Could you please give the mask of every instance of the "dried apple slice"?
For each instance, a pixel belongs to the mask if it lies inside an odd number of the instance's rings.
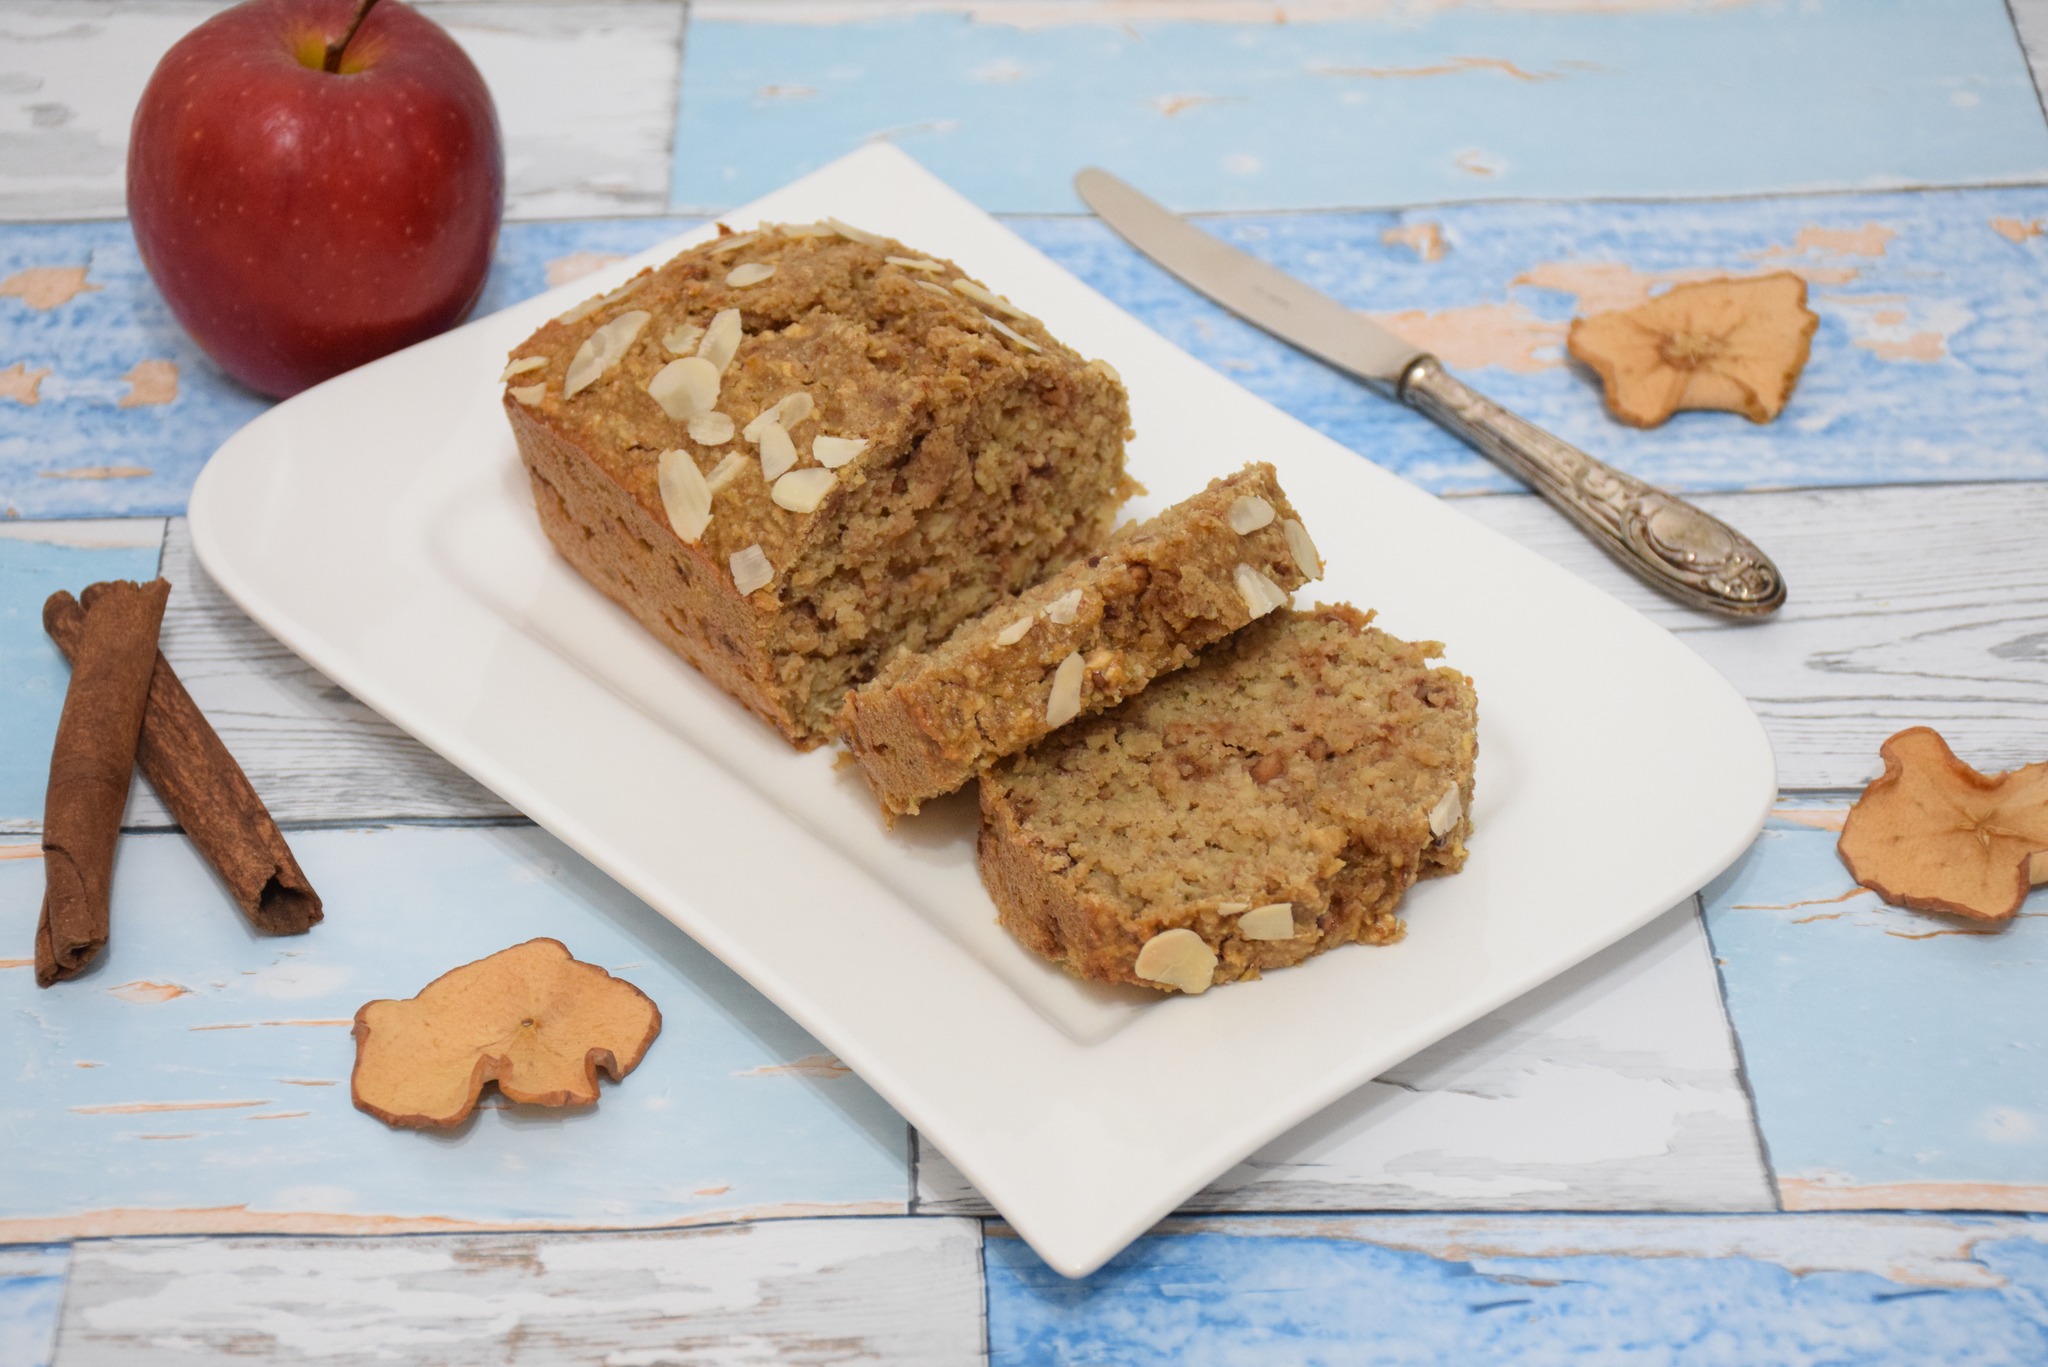
[[[1609,409],[1621,421],[1641,428],[1656,427],[1681,408],[1735,411],[1761,424],[1781,412],[1808,358],[1818,317],[1806,308],[1806,283],[1794,274],[1781,272],[1752,279],[1724,279],[1679,286],[1637,307],[1573,320],[1566,340],[1569,352],[1601,376]]]
[[[1917,727],[1898,732],[1881,745],[1886,773],[1870,785],[1849,812],[1837,850],[1856,881],[1892,904],[1984,920],[2007,919],[2015,914],[2032,884],[2048,880],[2048,763],[2039,763],[1989,777],[1959,760],[1933,729]]]
[[[493,1082],[512,1101],[552,1106],[587,1106],[597,1101],[599,1069],[619,1081],[638,1064],[662,1026],[659,1010],[642,991],[598,967],[575,960],[561,941],[537,938],[444,973],[411,999],[371,1001],[356,1013],[353,1032],[358,1048],[351,1089],[356,1107],[397,1128],[447,1128],[461,1123],[472,1111],[485,1082]]]

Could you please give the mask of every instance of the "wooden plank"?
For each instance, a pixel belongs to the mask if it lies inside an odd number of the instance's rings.
[[[1263,1147],[1188,1203],[1187,1210],[1530,1209],[1758,1210],[1774,1208],[1704,938],[1690,901],[1644,930],[1406,1062]],[[918,1180],[920,1210],[985,1211],[990,1209],[943,1156],[920,1145]]]
[[[496,0],[429,0],[423,7],[460,42],[482,71],[493,92],[506,144],[508,220],[666,213],[685,11],[682,3],[578,0],[509,4]]]
[[[1210,220],[1210,229],[1423,341],[1515,411],[1643,477],[1682,490],[2048,479],[2048,437],[2037,417],[2048,403],[2048,259],[2048,187],[2030,186],[1918,193],[1788,197],[1736,202],[1453,205],[1401,213],[1257,214]],[[266,405],[220,377],[176,326],[143,271],[124,223],[15,224],[0,228],[0,283],[36,280],[39,304],[0,297],[0,509],[30,518],[177,513],[204,458]],[[1626,304],[1661,284],[1714,272],[1749,274],[1785,268],[1807,277],[1821,322],[1811,361],[1784,416],[1762,427],[1730,414],[1683,414],[1654,432],[1627,430],[1606,415],[1596,383],[1565,366],[1560,339],[1572,316]],[[1226,314],[1149,265],[1093,218],[1013,219],[1019,234],[1177,345],[1363,456],[1439,493],[1511,492],[1515,482],[1433,424]],[[677,219],[613,218],[508,225],[481,307],[498,308],[595,262],[671,235]]]
[[[1133,170],[1176,209],[1300,209],[1496,198],[1733,195],[1878,185],[1967,184],[2038,178],[2048,167],[2048,141],[2002,0],[1905,0],[1870,13],[1828,6],[1559,3],[1530,6],[1190,0],[698,0],[692,7],[675,180],[677,205],[712,210],[743,202],[873,137],[897,141],[986,208],[1012,212],[1072,212],[1071,170],[1091,162]]]
[[[1789,604],[1767,623],[1737,624],[1680,607],[1634,580],[1548,507],[1529,497],[1459,500],[1457,507],[1571,569],[1672,630],[1729,678],[1759,712],[1776,750],[1781,786],[1787,789],[1858,789],[1882,771],[1877,744],[1900,728],[1925,723],[1943,731],[1962,755],[1989,771],[2043,759],[2041,719],[2048,704],[2048,678],[2041,666],[2048,644],[2048,542],[2037,530],[2048,515],[2048,483],[1920,488],[1878,488],[1701,497],[1699,503],[1742,529],[1774,556],[1792,586]]]
[[[0,1249],[0,1362],[15,1367],[49,1367],[54,1354],[60,1310],[72,1251],[67,1245],[32,1245]]]
[[[681,4],[581,3],[575,0],[507,5],[465,0],[426,0],[426,6],[473,58],[493,92],[507,146],[507,216],[513,218],[662,212],[665,207],[683,22]],[[226,4],[211,0],[8,0],[0,18],[0,220],[119,218],[125,213],[125,164],[132,111],[159,58],[179,37]]]
[[[1934,724],[1983,768],[2002,768],[2039,759],[2038,721],[2048,690],[2037,663],[2048,622],[2048,544],[2032,530],[2048,517],[2048,483],[1810,491],[1704,496],[1701,503],[1745,529],[1776,556],[1793,586],[1791,603],[1768,624],[1732,624],[1677,606],[1637,582],[1546,506],[1528,496],[1460,499],[1459,509],[1559,562],[1674,631],[1732,680],[1757,708],[1777,750],[1781,783],[1787,789],[1858,788],[1881,770],[1875,753],[1882,738],[1907,725]],[[270,801],[288,820],[355,820],[406,816],[503,817],[507,807],[339,691],[244,618],[197,572],[182,521],[171,522],[164,571],[179,585],[166,625],[167,648]],[[141,825],[163,821],[151,798],[139,797],[130,817]]]
[[[326,919],[304,937],[255,937],[181,835],[124,835],[114,873],[111,945],[89,973],[46,991],[36,988],[28,956],[44,876],[36,844],[0,845],[0,1057],[9,1060],[0,1096],[0,1243],[147,1233],[416,1233],[683,1226],[802,1215],[901,1214],[908,1208],[909,1151],[906,1123],[816,1040],[687,937],[552,838],[531,827],[399,828],[293,832],[292,847],[325,901]],[[365,1000],[411,996],[446,970],[541,934],[636,984],[660,1006],[665,1026],[638,1070],[574,1112],[509,1104],[493,1090],[460,1128],[430,1133],[390,1129],[352,1106],[350,1019]]]
[[[2006,0],[2023,49],[2029,61],[2037,93],[2043,101],[2044,114],[2048,114],[2048,0]]]
[[[145,272],[126,222],[0,225],[0,355],[0,520],[82,518],[183,512],[190,488],[204,462],[224,440],[270,406],[268,401],[227,379],[180,328]],[[684,221],[654,217],[506,224],[477,311],[486,314],[682,231]]]
[[[474,1236],[393,1240],[211,1239],[95,1242],[78,1246],[59,1342],[61,1367],[100,1367],[253,1358],[269,1363],[468,1365],[603,1364],[610,1367],[756,1362],[827,1364],[862,1362],[960,1367],[984,1360],[979,1225],[966,1219],[792,1220],[660,1234]]]
[[[2048,896],[2035,894],[2012,923],[1986,926],[1888,907],[1854,884],[1835,853],[1842,811],[1808,807],[1776,816],[1756,845],[1706,892],[1707,921],[1775,1177],[1787,1209],[1959,1209],[2048,1212],[2048,1057],[2040,1047],[2041,972],[2048,963]]]
[[[518,815],[508,805],[341,689],[250,621],[211,581],[192,552],[187,523],[173,519],[164,549],[163,573],[175,586],[162,633],[163,651],[280,822],[328,822],[391,819],[503,819]],[[130,825],[157,829],[173,824],[145,783],[130,800]]]
[[[1518,414],[1639,477],[1685,491],[2048,478],[2048,438],[2038,416],[2048,401],[2048,238],[2030,234],[2048,221],[2048,186],[1701,201],[1451,204],[1393,212],[1244,213],[1203,219],[1202,228],[1385,323]],[[1679,281],[1780,272],[1800,274],[1819,322],[1810,357],[1786,411],[1766,425],[1726,413],[1684,413],[1652,431],[1629,428],[1608,416],[1596,378],[1566,362],[1563,339],[1572,318],[1630,306]],[[1197,358],[1362,456],[1438,493],[1519,491],[1519,484],[1435,424],[1233,317],[1152,265],[1092,217],[1029,217],[1009,224],[1052,259]]]
[[[1187,1363],[1606,1363],[2037,1363],[2048,1340],[2041,1299],[2048,1291],[2048,1224],[2017,1218],[1908,1216],[1392,1216],[1177,1220],[1146,1237],[1085,1282],[1068,1283],[1044,1267],[1019,1240],[992,1229],[986,1246],[991,1362],[1114,1362],[1129,1367]]]

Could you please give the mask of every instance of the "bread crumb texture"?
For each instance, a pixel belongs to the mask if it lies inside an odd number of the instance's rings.
[[[1192,667],[1167,676],[1111,711],[1079,721],[983,775],[980,866],[1003,923],[1029,947],[1080,977],[1191,992],[1292,964],[1344,943],[1390,944],[1405,933],[1396,905],[1417,878],[1455,872],[1465,861],[1476,751],[1476,698],[1470,679],[1452,668],[1428,663],[1444,651],[1438,642],[1407,643],[1370,626],[1370,614],[1339,605],[1275,611],[1224,640]],[[1176,929],[1190,931],[1216,958],[1208,979],[1189,982],[1185,939],[1175,936],[1172,980],[1148,979],[1138,963],[1149,942]],[[1293,933],[1277,923],[1277,904],[1288,906]]]
[[[1236,583],[1247,567],[1284,595],[1307,580],[1284,525],[1296,516],[1269,464],[1258,463],[1217,481],[1144,523],[1123,530],[1110,546],[961,625],[934,651],[896,656],[871,683],[851,694],[841,720],[848,741],[879,799],[892,812],[915,812],[922,801],[956,790],[989,765],[1034,743],[1071,717],[1101,712],[1194,660],[1200,651],[1253,620],[1256,612]],[[1056,689],[1063,666],[1079,689],[1071,697]],[[1264,510],[1259,520],[1237,512],[1244,505]]]

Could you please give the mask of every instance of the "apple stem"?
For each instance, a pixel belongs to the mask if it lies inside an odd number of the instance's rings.
[[[326,50],[323,68],[327,73],[339,73],[345,49],[358,31],[371,9],[377,4],[379,0],[362,0],[346,31],[338,41],[330,43]]]

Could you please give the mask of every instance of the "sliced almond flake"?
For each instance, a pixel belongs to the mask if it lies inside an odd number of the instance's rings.
[[[662,452],[658,458],[658,488],[671,527],[682,541],[693,545],[699,541],[712,516],[712,492],[690,452],[678,449]]]
[[[793,443],[787,432],[772,422],[760,428],[756,438],[763,477],[772,482],[788,471],[796,464],[797,454]]]
[[[1044,614],[1048,620],[1059,625],[1069,625],[1075,621],[1082,603],[1083,591],[1077,588],[1067,592],[1047,605],[1044,610]]]
[[[1250,910],[1253,904],[1240,902],[1222,902],[1217,904],[1216,911],[1219,915],[1235,915]]]
[[[1239,563],[1234,570],[1235,585],[1253,619],[1259,618],[1288,602],[1288,595],[1265,574],[1248,564]]]
[[[508,393],[517,401],[527,406],[537,406],[544,398],[547,390],[544,383],[531,386],[509,388]]]
[[[694,353],[700,344],[705,334],[704,326],[688,321],[684,321],[677,324],[664,334],[661,340],[663,347],[673,356],[685,356]]]
[[[1077,651],[1069,654],[1059,665],[1053,678],[1045,715],[1047,724],[1053,727],[1061,726],[1078,716],[1080,709],[1080,695],[1085,672],[1085,665],[1082,655]]]
[[[1320,580],[1323,574],[1323,564],[1315,546],[1303,524],[1298,519],[1287,519],[1282,525],[1292,555],[1300,572],[1309,580]]]
[[[1211,986],[1217,956],[1193,930],[1178,927],[1163,931],[1149,939],[1136,956],[1133,969],[1138,978],[1172,987],[1191,995],[1201,994]]]
[[[564,325],[570,325],[579,322],[600,310],[605,304],[605,297],[599,296],[583,302],[556,316],[554,322]]]
[[[670,418],[679,421],[708,413],[716,405],[720,384],[720,374],[717,368],[704,358],[692,356],[671,361],[655,374],[647,385],[647,390]]]
[[[1000,320],[993,318],[984,318],[989,326],[1033,353],[1042,353],[1042,348],[1037,344]]]
[[[832,471],[815,467],[808,467],[789,471],[778,478],[771,489],[771,499],[778,506],[797,513],[809,513],[815,511],[837,482],[837,476]]]
[[[802,390],[784,396],[749,422],[742,431],[742,437],[751,442],[758,442],[760,432],[770,425],[780,426],[786,432],[809,417],[815,406],[811,396]]]
[[[775,275],[776,268],[773,264],[760,262],[749,262],[735,267],[726,277],[725,284],[732,288],[742,288],[760,283]]]
[[[708,255],[719,256],[729,253],[761,238],[760,230],[723,237],[716,240],[708,249]]]
[[[1022,640],[1032,629],[1037,619],[1035,615],[1027,615],[1002,629],[995,638],[995,644],[1002,646],[1011,646]]]
[[[587,388],[609,371],[622,359],[651,317],[648,312],[635,310],[625,313],[597,328],[575,353],[568,368],[563,390],[564,398],[571,397]]]
[[[1099,371],[1113,382],[1121,384],[1121,377],[1115,367],[1105,360],[1096,359],[1089,362],[1088,368]]]
[[[706,477],[707,488],[715,495],[732,482],[748,462],[745,458],[735,452],[728,452]]]
[[[554,321],[565,324],[578,322],[629,297],[645,284],[651,276],[643,274],[635,277],[611,292],[596,297],[574,307],[557,317]]]
[[[796,391],[779,400],[775,408],[777,423],[786,430],[791,430],[812,416],[815,409],[815,401],[807,391]]]
[[[1257,496],[1241,496],[1234,501],[1228,510],[1227,519],[1233,530],[1241,535],[1247,535],[1272,523],[1276,515],[1273,507],[1267,500]]]
[[[1440,839],[1453,831],[1463,818],[1463,804],[1461,792],[1457,785],[1453,784],[1434,805],[1428,815],[1428,823],[1432,836]]]
[[[815,222],[807,224],[784,224],[778,229],[783,237],[799,239],[830,237],[838,235],[836,229],[826,223]]]
[[[1238,931],[1245,939],[1263,941],[1287,940],[1294,937],[1295,931],[1291,903],[1282,902],[1263,905],[1244,912],[1237,921]]]
[[[830,469],[840,468],[855,459],[869,444],[867,439],[820,435],[813,439],[812,454],[819,464]]]
[[[885,238],[854,227],[834,217],[829,217],[824,221],[841,236],[860,244],[875,248],[881,248],[887,243]]]
[[[912,282],[951,301],[956,298],[953,292],[943,285],[931,281],[920,280]]]
[[[768,585],[774,577],[773,566],[758,542],[732,554],[728,559],[736,590],[744,597]]]
[[[709,361],[722,372],[729,368],[743,337],[742,317],[739,310],[728,308],[715,314],[697,349],[697,355]]]
[[[904,269],[924,273],[942,273],[945,269],[942,263],[930,259],[894,256],[885,256],[885,262]]]
[[[1032,316],[1018,308],[1004,297],[970,280],[962,278],[951,281],[951,288],[984,307],[1018,320],[1033,321]]]
[[[694,413],[688,420],[687,430],[692,440],[706,446],[720,446],[731,440],[736,429],[731,416],[718,412],[706,411]]]
[[[548,360],[545,356],[530,356],[510,361],[499,377],[501,383],[521,374],[546,367]]]

